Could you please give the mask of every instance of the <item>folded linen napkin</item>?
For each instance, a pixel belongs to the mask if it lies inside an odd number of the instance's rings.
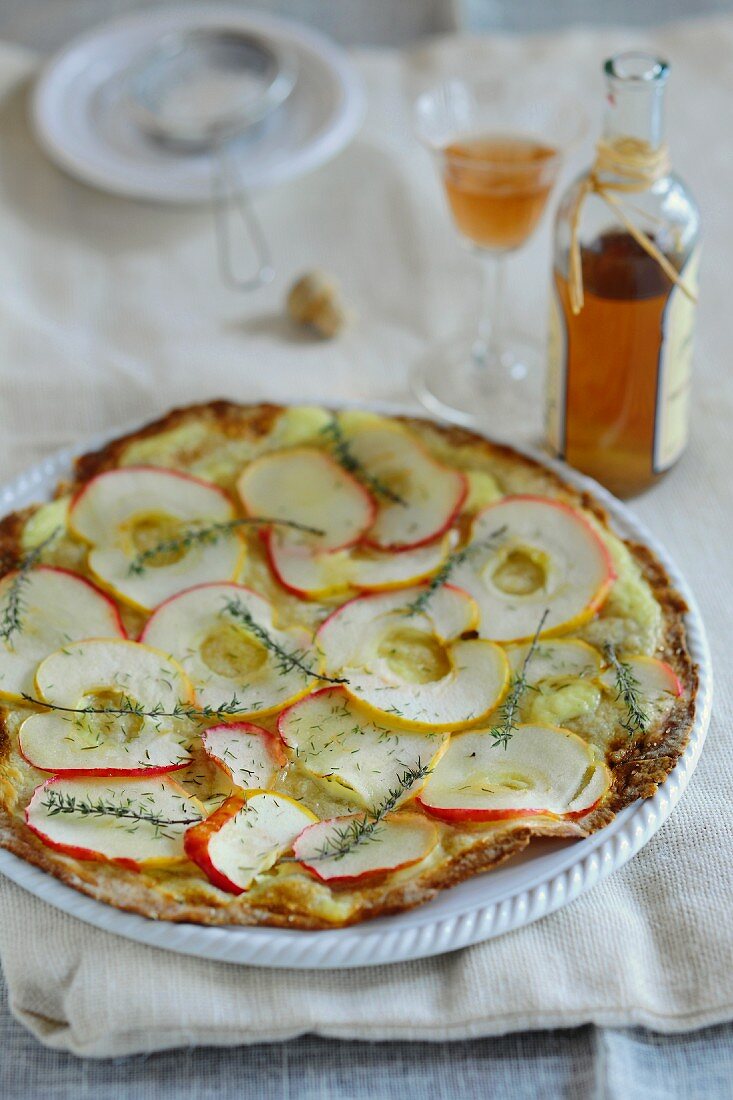
[[[733,648],[728,608],[733,606],[729,551],[733,530],[731,491],[733,380],[727,364],[733,335],[728,276],[733,248],[733,156],[718,134],[733,95],[733,22],[727,20],[670,28],[644,38],[675,63],[670,116],[673,153],[705,210],[708,231],[701,292],[695,439],[682,465],[637,504],[638,514],[669,546],[699,596],[721,671],[714,719],[699,768],[672,819],[631,863],[566,909],[510,935],[438,958],[348,972],[287,971],[225,965],[161,952],[97,930],[54,910],[5,880],[0,880],[0,954],[14,1013],[46,1044],[97,1058],[189,1044],[231,1044],[283,1039],[308,1031],[339,1037],[445,1039],[578,1024],[644,1025],[666,1031],[689,1029],[733,1017],[733,958],[731,824],[733,692],[725,657]],[[370,114],[360,138],[329,167],[259,200],[282,274],[275,285],[249,298],[230,293],[216,281],[209,212],[160,208],[101,195],[66,177],[46,161],[27,128],[27,81],[34,61],[10,46],[0,49],[0,447],[7,476],[58,447],[177,403],[221,394],[245,400],[329,394],[332,399],[405,399],[407,365],[428,341],[449,332],[477,292],[473,262],[459,250],[428,162],[411,138],[408,103],[417,89],[441,72],[477,70],[509,73],[531,68],[551,82],[560,70],[589,104],[602,99],[598,63],[612,48],[641,41],[637,33],[607,31],[536,38],[447,39],[401,55],[383,52],[358,57],[370,92]],[[281,301],[288,278],[318,263],[339,275],[361,318],[342,338],[328,345],[299,339],[281,319]],[[547,225],[543,236],[516,259],[510,313],[541,330],[547,281]]]

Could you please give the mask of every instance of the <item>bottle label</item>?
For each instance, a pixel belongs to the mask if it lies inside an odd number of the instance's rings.
[[[564,457],[565,449],[566,424],[567,346],[565,318],[557,289],[554,280],[550,295],[550,303],[548,327],[548,352],[546,404],[546,434],[549,445],[558,457]]]
[[[675,286],[670,294],[662,322],[662,342],[660,350],[653,455],[653,468],[655,473],[660,473],[674,464],[686,447],[689,433],[689,402],[691,382],[695,305],[679,286]],[[691,255],[681,274],[684,282],[695,293],[697,289],[700,252],[699,246]]]

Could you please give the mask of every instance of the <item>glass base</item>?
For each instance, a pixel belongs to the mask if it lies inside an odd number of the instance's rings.
[[[528,337],[507,333],[505,349],[498,360],[487,360],[483,347],[464,335],[436,345],[413,365],[410,378],[412,392],[431,413],[451,422],[478,429],[499,440],[540,445],[543,434],[543,413],[541,387],[544,371],[544,349]]]

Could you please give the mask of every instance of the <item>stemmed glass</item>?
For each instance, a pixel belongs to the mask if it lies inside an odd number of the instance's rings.
[[[533,91],[525,84],[451,79],[420,95],[414,110],[418,136],[431,152],[443,183],[453,219],[464,244],[482,263],[484,283],[484,311],[478,327],[436,347],[413,367],[411,378],[413,391],[428,409],[454,422],[468,425],[489,422],[499,427],[498,434],[506,434],[532,398],[529,386],[541,363],[540,351],[525,339],[506,340],[502,325],[505,258],[527,241],[539,223],[566,154],[586,133],[587,119],[574,97],[545,88]]]

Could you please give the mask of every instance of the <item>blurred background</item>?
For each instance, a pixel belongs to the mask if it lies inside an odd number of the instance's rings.
[[[733,11],[733,0],[548,0],[368,0],[258,0],[257,4],[242,3],[242,7],[252,7],[295,18],[320,28],[345,45],[401,46],[422,36],[458,30],[475,31],[502,31],[522,33],[558,29],[575,24],[646,26],[682,18]],[[153,0],[2,0],[0,7],[0,36],[38,50],[51,51],[96,23],[138,9],[164,5]]]

